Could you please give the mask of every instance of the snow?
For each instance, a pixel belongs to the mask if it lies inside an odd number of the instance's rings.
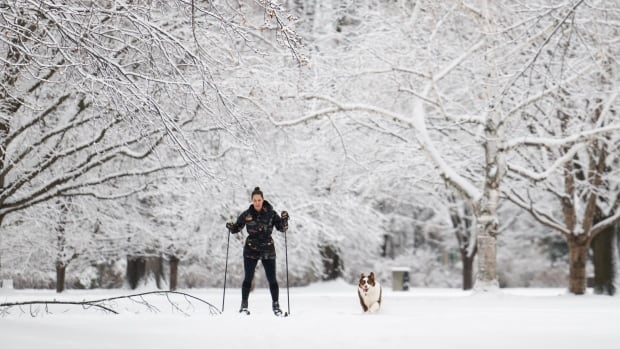
[[[50,308],[36,317],[13,308],[0,319],[0,344],[2,348],[44,348],[48,349],[89,348],[271,348],[401,348],[407,346],[419,348],[581,348],[602,345],[613,347],[620,339],[617,325],[620,321],[620,298],[588,294],[584,296],[569,295],[564,289],[506,289],[493,293],[476,293],[454,289],[431,289],[415,288],[408,291],[393,291],[385,284],[383,290],[383,306],[377,314],[362,314],[354,286],[339,280],[290,289],[291,317],[279,318],[272,315],[268,290],[259,288],[250,295],[250,316],[237,314],[240,297],[239,289],[227,288],[224,314],[211,315],[208,308],[194,301],[191,308],[181,299],[178,303],[188,314],[175,310],[163,296],[147,296],[149,303],[158,307],[158,313],[135,304],[114,303],[120,315],[107,314],[97,310],[75,307]],[[77,300],[105,298],[129,292],[125,290],[68,291],[59,295],[50,290],[1,290],[0,303],[38,299]],[[182,290],[220,307],[222,299],[222,288]],[[281,306],[287,311],[286,287],[281,287]]]

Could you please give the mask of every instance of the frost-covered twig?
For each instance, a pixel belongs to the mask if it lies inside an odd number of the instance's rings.
[[[175,291],[152,291],[141,293],[112,297],[94,300],[74,301],[65,301],[49,300],[0,303],[0,315],[5,316],[9,314],[9,309],[13,307],[18,307],[38,305],[44,306],[47,313],[50,313],[49,305],[71,305],[82,306],[84,310],[92,307],[100,309],[113,314],[120,314],[109,303],[116,300],[126,299],[131,301],[144,307],[148,310],[156,313],[161,311],[157,307],[146,299],[145,296],[154,295],[165,296],[174,309],[186,315],[190,315],[185,311],[175,302],[171,299],[170,295],[181,295],[190,305],[192,300],[205,304],[209,307],[210,314],[220,314],[219,309],[207,301],[187,293]],[[31,307],[30,312],[31,316],[36,316],[37,312],[33,312]]]
[[[118,312],[107,306],[99,304],[90,304],[89,302],[79,301],[62,301],[52,300],[50,301],[30,301],[20,302],[4,303],[0,303],[0,315],[4,316],[8,314],[8,309],[12,307],[19,307],[37,305],[44,305],[47,313],[49,313],[49,305],[76,305],[84,307],[85,310],[89,307],[93,307],[98,308],[111,313],[118,314]],[[36,312],[33,312],[31,307],[30,312],[31,316],[36,316]]]

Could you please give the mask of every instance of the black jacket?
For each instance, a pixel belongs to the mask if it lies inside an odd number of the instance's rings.
[[[287,221],[281,219],[281,217],[274,211],[272,206],[267,201],[263,201],[263,206],[261,211],[257,212],[252,205],[239,216],[230,233],[238,233],[245,226],[248,234],[244,248],[244,257],[255,259],[274,259],[276,255],[273,239],[271,235],[274,227],[278,230],[284,232],[287,228]]]

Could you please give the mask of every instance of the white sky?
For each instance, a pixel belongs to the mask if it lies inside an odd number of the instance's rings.
[[[209,315],[208,307],[195,303],[189,317],[173,310],[163,296],[150,296],[148,300],[159,307],[160,312],[151,312],[134,304],[114,303],[121,315],[113,315],[75,307],[51,309],[55,313],[34,317],[20,312],[13,308],[10,314],[0,318],[0,345],[2,349],[27,348],[63,349],[74,348],[160,348],[173,349],[196,348],[285,348],[289,349],[364,348],[503,348],[594,348],[600,345],[611,348],[620,343],[620,298],[594,295],[573,296],[560,289],[505,289],[498,293],[476,294],[455,289],[413,289],[407,292],[394,292],[385,284],[383,306],[378,314],[362,314],[356,294],[356,286],[337,281],[291,289],[291,316],[279,319],[271,314],[268,289],[257,289],[250,295],[250,316],[237,314],[240,297],[239,289],[227,289],[225,311],[223,315]],[[0,303],[16,301],[52,299],[71,300],[96,299],[119,295],[127,290],[68,291],[60,296],[49,290],[0,291]],[[221,307],[222,289],[183,290]],[[286,288],[281,286],[281,306],[287,310]]]

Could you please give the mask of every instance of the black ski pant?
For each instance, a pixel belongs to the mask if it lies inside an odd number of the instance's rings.
[[[276,258],[264,258],[261,259],[268,282],[272,300],[274,302],[279,300],[279,286],[276,277]],[[252,281],[253,280],[257,264],[259,260],[251,258],[244,257],[244,270],[245,274],[242,286],[242,303],[247,305]]]

